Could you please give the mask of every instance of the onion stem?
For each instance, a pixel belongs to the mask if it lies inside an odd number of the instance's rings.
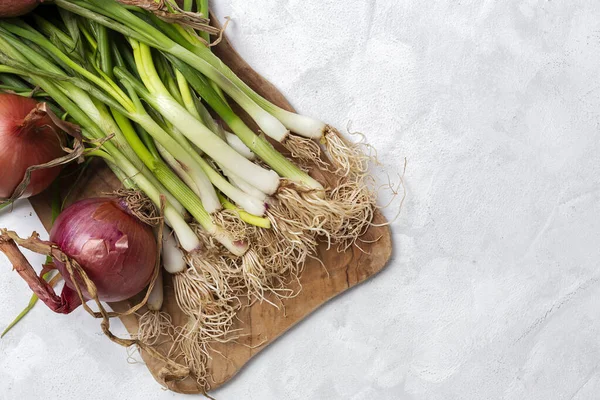
[[[0,339],[4,338],[9,331],[13,328],[26,317],[29,312],[33,309],[39,300],[39,297],[35,294],[33,294],[30,299],[29,303],[27,305],[4,330],[0,335]],[[43,275],[43,280],[49,281],[55,277],[51,271]]]
[[[220,167],[224,174],[229,180],[233,186],[239,189],[243,192],[253,197],[262,201],[266,201],[267,195],[251,185],[245,181],[232,171],[226,167],[221,165]]]
[[[164,291],[162,270],[159,270],[153,289],[148,297],[146,305],[150,311],[154,311],[156,312],[160,311],[163,305],[164,297]]]
[[[234,149],[241,155],[250,160],[256,160],[256,155],[243,143],[239,137],[234,134],[229,132],[225,132],[225,136],[227,141],[230,146]]]
[[[41,34],[30,31],[9,23],[0,19],[0,26],[11,32],[24,38],[28,39],[41,46],[52,54],[62,62],[64,66],[72,69],[104,90],[122,104],[129,104],[132,102],[119,87],[110,85],[104,80],[91,73],[67,56],[59,49]],[[46,68],[52,68],[53,72],[61,73],[60,69],[51,67],[49,63]],[[39,66],[39,64],[34,64]]]
[[[162,250],[163,264],[164,269],[171,274],[175,274],[184,272],[186,268],[186,264],[183,252],[179,248],[175,235],[167,228],[165,227],[163,237],[163,246]]]
[[[179,91],[181,95],[182,103],[185,107],[189,113],[201,121],[203,120],[197,108],[191,91],[187,82],[184,77],[179,71],[175,71]]]
[[[65,52],[72,54],[74,57],[78,54],[74,51],[76,48],[76,42],[67,34],[50,22],[38,14],[40,13],[34,13],[33,18],[39,30],[56,46]]]
[[[250,214],[239,208],[222,196],[220,196],[221,201],[225,209],[235,211],[238,215],[242,221],[254,226],[265,229],[272,229],[272,224],[268,218],[260,218]]]
[[[181,8],[185,11],[191,12],[193,7],[193,0],[183,0],[183,8]]]
[[[198,0],[197,3],[198,12],[202,14],[205,18],[210,18],[209,7],[209,1],[207,0]],[[200,32],[200,36],[208,43],[210,42],[210,35],[206,32]]]

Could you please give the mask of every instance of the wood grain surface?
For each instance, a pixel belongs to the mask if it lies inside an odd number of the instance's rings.
[[[215,350],[222,354],[214,353],[209,368],[214,381],[212,390],[231,380],[255,355],[326,302],[378,273],[384,268],[391,256],[392,250],[391,236],[388,227],[373,227],[366,233],[361,245],[362,251],[355,247],[341,254],[335,249],[327,250],[323,244],[319,249],[319,257],[324,265],[316,261],[309,261],[301,278],[302,290],[298,296],[283,302],[284,307],[276,308],[267,303],[257,304],[241,310],[234,329],[240,329],[241,337],[237,342],[215,345]],[[291,106],[278,90],[254,71],[234,50],[228,40],[224,39],[214,52],[247,83],[265,97],[277,105],[292,110]],[[67,204],[83,198],[105,195],[120,187],[120,183],[108,168],[99,161],[94,161],[83,177],[71,190]],[[200,392],[192,378],[182,381],[165,383],[160,375],[163,364],[145,354],[141,354],[148,368],[158,382],[179,393],[196,394]],[[169,312],[176,324],[184,324],[184,316],[176,306],[171,279],[165,278],[165,310]],[[47,229],[50,229],[50,200],[46,194],[31,199],[31,203]],[[137,316],[129,316],[121,320],[131,334],[136,334],[138,327]],[[331,182],[333,177],[313,167],[311,174],[319,179]],[[133,304],[134,300],[110,305],[116,311],[123,311]],[[66,187],[74,181],[74,174],[63,178]],[[386,221],[378,212],[374,222],[380,224]],[[163,343],[162,349],[167,351],[171,344]]]

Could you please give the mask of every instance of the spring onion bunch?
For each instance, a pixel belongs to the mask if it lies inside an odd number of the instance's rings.
[[[0,20],[0,89],[15,87],[15,79],[36,91],[37,96],[60,107],[68,121],[78,125],[86,142],[86,157],[102,157],[125,186],[146,195],[161,210],[170,229],[165,236],[163,258],[166,272],[173,276],[177,304],[189,319],[179,336],[180,352],[202,385],[207,385],[205,365],[208,357],[208,342],[229,340],[229,331],[244,297],[250,302],[295,296],[288,284],[299,277],[306,259],[315,256],[319,238],[344,249],[352,245],[370,225],[374,211],[374,196],[367,186],[367,159],[359,146],[349,143],[332,127],[314,119],[283,110],[257,94],[212,53],[209,34],[219,32],[204,23],[209,10],[206,0],[185,1],[182,8],[168,2],[139,1],[91,0],[53,0],[54,6],[42,6],[34,14],[20,19]],[[140,335],[151,341],[168,332],[168,319],[161,312],[160,289],[156,287],[149,313],[144,316]],[[332,179],[317,179],[306,172],[307,161],[330,170]],[[261,129],[259,135],[243,121],[246,115]],[[331,165],[322,160],[322,148],[331,160]],[[290,149],[291,159],[278,150]]]
[[[294,183],[301,182],[302,192],[323,190],[318,182],[309,179],[280,158],[278,152],[269,148],[268,143],[260,143],[232,113],[227,104],[220,104],[221,96],[215,96],[215,85],[223,91],[251,117],[266,135],[276,141],[283,142],[299,135],[290,135],[285,123],[295,132],[311,138],[318,138],[329,147],[329,154],[335,162],[335,171],[344,178],[341,182],[350,184],[344,190],[328,194],[330,198],[318,204],[313,195],[303,204],[292,204],[297,209],[309,204],[304,213],[299,214],[306,229],[318,229],[320,234],[336,241],[351,240],[355,233],[354,226],[369,218],[368,208],[372,207],[371,202],[363,203],[369,196],[364,193],[367,158],[358,146],[349,144],[334,129],[323,123],[276,108],[254,93],[230,70],[210,52],[209,48],[190,30],[180,26],[167,24],[152,15],[144,18],[137,13],[124,8],[114,1],[93,0],[85,2],[74,0],[56,0],[59,6],[104,25],[130,38],[154,48],[169,57],[197,92],[244,143],[263,161],[286,179],[290,179]],[[148,89],[153,95],[156,106],[160,101],[168,103],[166,119],[172,119],[173,103],[166,99],[162,90],[145,80]],[[304,147],[313,161],[319,158],[312,150],[319,149],[317,142],[303,142],[290,145],[298,155]],[[195,78],[182,71],[186,66],[211,83],[202,88]],[[143,48],[136,62],[144,71],[148,66],[148,58],[143,55],[147,52]],[[183,130],[189,121],[183,118],[171,123],[180,124]],[[317,221],[312,221],[314,215],[324,215]],[[282,197],[290,200],[289,192]],[[347,189],[354,186],[353,192]],[[151,67],[147,72],[153,73]]]

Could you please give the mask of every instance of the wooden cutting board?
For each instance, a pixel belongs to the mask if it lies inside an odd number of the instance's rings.
[[[391,236],[388,227],[372,227],[365,235],[361,244],[362,251],[356,248],[340,254],[336,249],[327,250],[324,245],[318,249],[323,266],[316,261],[309,261],[301,278],[303,290],[297,297],[284,301],[284,308],[276,308],[266,303],[254,305],[239,312],[239,320],[233,328],[241,330],[241,338],[235,343],[215,345],[215,349],[223,355],[214,353],[209,367],[214,381],[211,389],[216,389],[230,380],[255,356],[271,343],[322,305],[350,288],[359,284],[381,271],[386,265],[392,254]],[[216,54],[246,82],[263,96],[281,107],[292,110],[291,106],[278,90],[254,71],[235,51],[228,40],[224,39],[219,46],[214,48]],[[102,196],[120,187],[119,181],[102,162],[94,161],[69,196],[67,204],[83,198]],[[166,383],[157,375],[164,365],[146,354],[141,354],[148,368],[158,382],[179,393],[195,394],[201,393],[194,381],[189,378],[183,381]],[[169,277],[165,277],[165,310],[170,313],[175,324],[184,324],[184,317],[177,307],[174,297],[172,283]],[[46,194],[30,199],[33,206],[46,228],[50,230],[50,200]],[[138,317],[130,316],[121,320],[131,334],[136,334],[138,329]],[[314,168],[310,173],[319,179],[331,181],[332,177]],[[133,302],[123,302],[110,305],[116,311],[125,311]],[[378,211],[374,222],[380,224],[386,221]],[[72,184],[74,176],[62,178],[66,185]],[[165,351],[170,347],[168,343],[162,347]],[[315,341],[324,339],[315,337]]]

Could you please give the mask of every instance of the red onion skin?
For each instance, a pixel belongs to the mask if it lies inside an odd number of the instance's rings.
[[[0,0],[0,18],[8,18],[20,16],[25,14],[33,10],[41,1],[39,0]]]
[[[77,202],[67,209],[58,217],[50,234],[50,240],[60,248],[64,253],[78,262],[97,287],[99,300],[110,302],[116,302],[128,299],[141,292],[150,282],[155,268],[157,253],[156,240],[151,228],[141,222],[126,211],[117,199],[109,198],[94,198]],[[65,279],[66,285],[62,295],[63,301],[69,301],[75,288],[68,272],[63,264],[55,262],[56,266]],[[80,304],[64,307],[65,311],[76,307]],[[89,294],[84,290],[84,296],[89,299]]]
[[[60,139],[62,134],[48,116],[24,122],[26,118],[38,103],[33,99],[11,94],[0,94],[0,198],[8,198],[12,196],[17,186],[21,183],[28,167],[45,164],[64,155]],[[61,171],[60,167],[34,171],[31,176],[31,181],[22,197],[29,197],[40,193],[48,187]]]

